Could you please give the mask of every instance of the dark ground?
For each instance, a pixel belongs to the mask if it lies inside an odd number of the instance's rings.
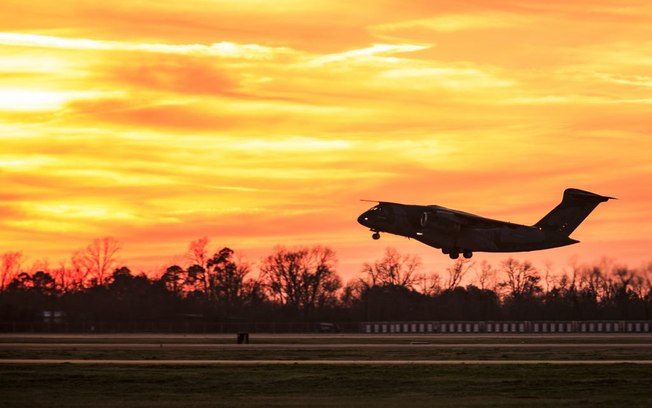
[[[377,407],[389,406],[414,407],[652,407],[652,365],[618,364],[579,365],[494,365],[476,364],[454,365],[315,365],[311,364],[269,365],[142,365],[14,364],[0,361],[0,407],[98,407],[114,408],[149,407],[307,407]],[[397,359],[416,360],[507,360],[522,359],[547,360],[589,360],[622,359],[633,361],[652,360],[652,336],[534,336],[521,337],[499,336],[426,337],[394,336],[378,337],[362,335],[350,337],[313,335],[252,337],[252,343],[274,345],[269,348],[227,346],[235,337],[177,337],[147,335],[59,337],[46,335],[42,337],[0,336],[0,359],[19,358],[33,359],[52,358],[76,359],[215,360],[227,359],[304,360],[344,359],[371,360]]]
[[[245,407],[290,406],[360,406],[523,407],[562,407],[579,406],[648,407],[651,403],[652,366],[630,365],[578,366],[487,366],[479,365],[457,366],[277,366],[155,366],[4,365],[0,363],[0,405],[4,407],[173,407],[188,406],[197,407],[232,406]]]

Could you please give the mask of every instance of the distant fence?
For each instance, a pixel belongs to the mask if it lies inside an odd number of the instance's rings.
[[[458,334],[487,333],[612,333],[652,333],[652,321],[646,321],[453,321],[449,322],[433,321],[416,321],[414,322],[361,322],[361,332],[370,334],[417,333],[454,333]]]

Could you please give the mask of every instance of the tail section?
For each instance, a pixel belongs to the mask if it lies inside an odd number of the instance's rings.
[[[562,233],[568,237],[590,213],[601,203],[614,198],[599,195],[590,192],[572,188],[568,188],[564,192],[563,198],[560,204],[538,222],[534,226],[544,230],[550,230]]]

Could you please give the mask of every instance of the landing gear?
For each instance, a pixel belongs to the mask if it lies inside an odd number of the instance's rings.
[[[442,248],[442,253],[448,255],[452,259],[458,259],[460,254],[460,253],[467,259],[471,258],[473,255],[472,251],[456,248]]]
[[[372,237],[375,241],[376,240],[380,239],[380,234],[378,232],[374,232],[372,235]]]

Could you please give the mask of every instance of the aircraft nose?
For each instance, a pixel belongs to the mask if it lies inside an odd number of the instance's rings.
[[[364,225],[362,226],[367,226],[367,225],[369,218],[367,212],[365,212],[360,215],[357,220],[359,224]]]

